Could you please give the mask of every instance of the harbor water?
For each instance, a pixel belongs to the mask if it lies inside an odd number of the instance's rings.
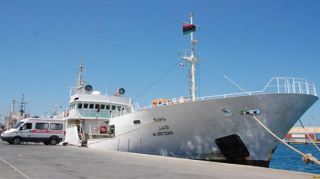
[[[306,163],[303,161],[301,156],[286,146],[282,144],[279,144],[277,148],[272,157],[272,159],[270,163],[270,168],[289,170],[305,172],[320,174],[320,166],[312,163]],[[320,152],[311,144],[291,144],[292,146],[301,151],[304,153],[310,153],[318,159],[320,159]]]

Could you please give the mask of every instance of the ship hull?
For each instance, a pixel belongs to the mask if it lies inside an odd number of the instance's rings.
[[[204,160],[208,160],[226,162],[240,164],[245,164],[263,166],[267,167],[272,155],[278,143],[275,138],[259,125],[253,118],[253,113],[261,121],[281,139],[297,121],[318,98],[315,96],[303,94],[261,94],[256,95],[242,96],[180,103],[145,109],[118,117],[109,119],[109,125],[114,125],[115,131],[115,137],[108,139],[96,139],[88,140],[88,146],[93,148],[158,155]],[[240,111],[248,111],[252,114],[244,114]]]

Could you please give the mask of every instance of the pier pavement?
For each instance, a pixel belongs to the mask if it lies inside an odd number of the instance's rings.
[[[204,179],[208,178],[213,179],[280,179],[286,178],[295,179],[320,179],[320,175],[305,173],[256,167],[210,162],[185,159],[157,156],[120,152],[97,150],[72,146],[46,146],[42,144],[33,144],[11,145],[0,141],[0,178],[9,179],[21,179],[25,178],[40,179],[52,178],[85,179],[105,178],[118,179],[154,179],[158,178],[191,179]]]

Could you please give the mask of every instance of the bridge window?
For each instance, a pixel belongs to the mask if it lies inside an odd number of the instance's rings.
[[[81,109],[82,107],[82,103],[79,103],[78,105],[78,109]]]
[[[89,107],[91,109],[95,108],[94,107],[94,104],[90,104]]]
[[[106,109],[109,110],[110,110],[110,105],[106,105]]]
[[[112,105],[112,110],[115,110],[116,108],[116,106],[114,105]]]
[[[101,109],[105,109],[105,105],[103,104],[101,104]]]
[[[99,104],[95,104],[95,109],[99,109],[100,107],[100,105]]]
[[[86,102],[83,106],[83,108],[87,109],[88,108],[88,104]]]

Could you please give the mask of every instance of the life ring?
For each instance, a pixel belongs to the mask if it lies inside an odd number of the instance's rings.
[[[100,133],[104,134],[107,133],[107,126],[101,126],[100,129]]]

